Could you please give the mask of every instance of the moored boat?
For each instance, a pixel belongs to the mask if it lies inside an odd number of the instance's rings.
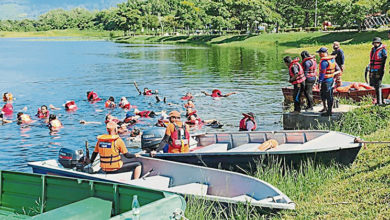
[[[133,195],[137,195],[140,206],[139,215],[141,219],[168,219],[172,216],[179,210],[185,210],[186,204],[183,197],[171,193],[135,186],[117,184],[88,180],[76,179],[60,177],[8,171],[0,171],[0,181],[1,185],[0,202],[0,218],[13,219],[23,219],[32,217],[35,219],[111,219],[128,219],[133,217],[132,208]]]
[[[190,153],[157,153],[155,157],[162,159],[210,167],[226,169],[232,169],[239,172],[248,171],[255,168],[260,163],[267,165],[269,163],[280,162],[287,165],[296,166],[308,161],[328,165],[332,163],[336,163],[344,165],[349,165],[354,161],[362,145],[361,143],[355,143],[355,136],[333,131],[325,131],[321,130],[315,131],[308,130],[302,131],[289,131],[264,131],[242,132],[210,133],[200,134],[192,136],[197,142],[198,147],[191,149]],[[278,141],[278,147],[263,151],[258,149],[261,144],[272,139]]]
[[[250,205],[263,208],[280,209],[294,209],[295,205],[290,199],[275,187],[261,180],[246,175],[223,170],[219,170],[210,168],[191,165],[153,158],[140,157],[133,159],[142,163],[144,172],[144,177],[136,180],[131,180],[132,172],[116,174],[106,174],[101,171],[95,172],[88,172],[84,170],[64,168],[55,160],[51,160],[35,162],[30,162],[28,165],[32,167],[34,173],[51,174],[79,178],[97,180],[140,186],[176,193],[188,196],[193,196],[202,199],[220,202],[224,204],[229,204],[250,203]],[[93,167],[99,166],[97,162]]]
[[[349,99],[351,99],[357,102],[361,101],[364,97],[370,96],[372,97],[376,97],[375,89],[365,89],[359,90],[355,89],[351,89],[345,92],[340,92],[336,90],[335,89],[333,93],[334,97],[344,98]],[[283,86],[282,91],[284,98],[284,100],[286,104],[291,103],[293,103],[293,87],[284,87]],[[320,103],[321,101],[320,91],[317,87],[313,88],[313,99],[315,103]],[[382,92],[382,94],[383,98],[387,99],[389,97],[390,93],[390,85],[383,85]],[[343,82],[343,86],[347,86],[351,84],[353,84],[353,82]],[[303,95],[301,98],[303,99]]]

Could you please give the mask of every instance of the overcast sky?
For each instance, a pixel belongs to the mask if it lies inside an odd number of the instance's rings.
[[[67,10],[78,7],[82,7],[91,10],[100,10],[115,7],[119,3],[127,1],[125,0],[0,0],[0,19],[16,19],[31,18],[35,18],[44,13],[48,11],[53,9],[60,8]]]

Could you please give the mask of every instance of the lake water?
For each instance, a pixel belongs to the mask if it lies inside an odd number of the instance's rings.
[[[0,93],[11,92],[15,96],[13,117],[27,105],[26,113],[34,117],[39,106],[52,104],[62,109],[50,112],[57,115],[64,125],[60,132],[52,135],[44,123],[38,120],[29,126],[21,126],[13,123],[0,126],[0,169],[24,171],[32,172],[27,166],[27,162],[57,158],[58,150],[62,147],[77,149],[82,148],[87,140],[92,147],[96,142],[96,136],[105,132],[105,125],[80,125],[79,120],[104,122],[105,115],[110,112],[122,120],[126,114],[122,109],[108,110],[104,109],[104,101],[92,105],[86,101],[86,91],[93,90],[105,100],[112,95],[118,103],[121,96],[127,96],[132,105],[137,105],[140,110],[152,110],[157,112],[163,110],[184,110],[180,97],[189,91],[195,94],[195,103],[198,114],[202,119],[217,119],[224,124],[223,131],[237,131],[242,112],[255,112],[260,130],[275,130],[282,129],[281,120],[283,98],[280,87],[287,85],[287,74],[282,62],[282,56],[276,48],[264,50],[254,50],[238,48],[159,45],[134,45],[120,44],[104,41],[73,41],[57,39],[0,39]],[[139,96],[132,82],[136,80],[140,88],[158,89],[161,97],[167,97],[168,101],[180,106],[169,106],[163,103],[156,104],[154,97]],[[216,87],[224,93],[235,91],[239,93],[220,100],[214,100],[201,94],[202,90],[209,92]],[[62,105],[68,100],[74,100],[80,109],[72,113],[66,112]],[[152,126],[158,119],[146,119],[141,121],[138,127],[145,128]]]

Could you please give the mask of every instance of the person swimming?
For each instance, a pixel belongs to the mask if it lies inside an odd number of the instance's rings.
[[[8,120],[4,118],[4,114],[2,113],[0,113],[0,121],[2,124],[3,125],[9,123],[13,122],[10,120]]]
[[[195,106],[192,100],[188,100],[186,104],[184,104],[184,108],[187,108],[185,109],[190,108],[194,109],[195,107]]]
[[[153,91],[147,88],[144,88],[143,95],[149,96],[154,94],[158,94],[158,90]]]
[[[57,117],[56,115],[52,114],[50,114],[49,119],[48,126],[51,131],[57,131],[64,126],[62,124],[61,122]]]
[[[105,108],[109,108],[111,109],[116,107],[115,100],[114,102],[114,97],[110,96],[109,98],[105,103]]]
[[[98,97],[97,93],[93,91],[87,91],[87,100],[91,102],[96,102],[102,100],[102,99]]]
[[[7,93],[3,93],[3,101],[5,102],[9,102],[13,101],[13,97],[12,93],[6,92]]]
[[[129,101],[128,101],[126,97],[122,97],[118,105],[120,106],[118,107],[125,109],[130,110],[132,107]]]
[[[40,119],[44,119],[49,118],[50,113],[49,112],[48,107],[45,105],[43,105],[39,108],[38,109],[36,116]]]
[[[192,100],[194,98],[191,92],[188,92],[184,95],[186,96],[181,97],[182,100]]]
[[[76,111],[78,108],[74,100],[70,100],[72,101],[67,101],[64,106],[65,106],[65,110],[68,111]]]
[[[211,96],[212,98],[216,98],[227,97],[234,94],[237,94],[237,92],[231,92],[223,95],[220,90],[216,89],[214,89],[211,94],[208,93],[204,91],[200,91],[207,96]]]
[[[30,116],[21,112],[18,112],[17,115],[17,124],[28,124],[33,122],[33,121]]]

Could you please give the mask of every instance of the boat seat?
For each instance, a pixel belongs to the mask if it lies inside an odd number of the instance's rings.
[[[257,201],[258,200],[256,200],[253,198],[247,195],[242,195],[238,196],[231,198],[242,202],[249,202],[249,203]]]
[[[295,150],[299,150],[301,149],[303,144],[282,144],[280,145],[279,145],[275,148],[267,150],[269,151],[286,151]]]
[[[216,152],[226,152],[228,147],[228,144],[224,143],[218,143],[216,144],[212,144],[208,146],[206,146],[202,148],[195,150],[192,152],[199,153]]]
[[[133,173],[131,170],[130,172],[127,172],[114,174],[101,173],[95,175],[100,178],[104,178],[108,180],[118,181],[123,183],[127,183],[127,182],[131,181]]]
[[[262,143],[247,143],[249,144],[244,144],[232,149],[228,150],[228,152],[252,152],[259,151],[258,148],[261,144]]]
[[[204,184],[196,183],[188,183],[190,184],[180,185],[168,188],[168,191],[175,192],[173,193],[190,194],[199,195],[203,196],[207,195],[208,185]]]
[[[159,175],[155,175],[157,176],[152,176],[144,178],[142,178],[134,180],[131,181],[130,184],[140,186],[145,186],[156,189],[165,190],[169,187],[170,181],[170,177],[161,176]]]

